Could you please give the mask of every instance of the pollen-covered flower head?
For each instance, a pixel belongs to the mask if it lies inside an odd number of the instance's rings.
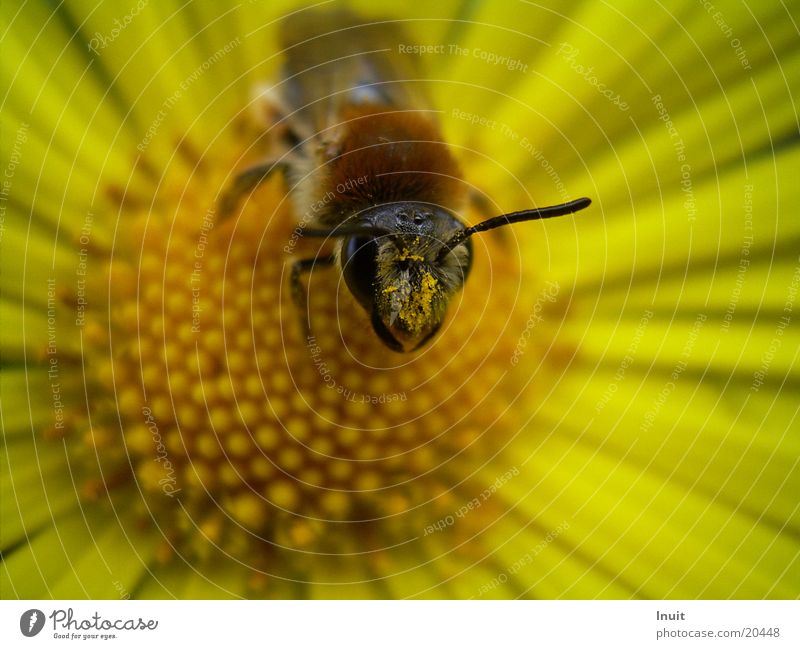
[[[567,13],[530,3],[460,3],[419,7],[334,3],[355,18],[343,37],[301,3],[103,4],[91,7],[26,4],[17,12],[6,5],[1,201],[3,474],[0,589],[5,597],[657,597],[796,597],[798,561],[796,400],[798,257],[797,114],[792,92],[800,75],[796,27],[784,7],[662,8],[576,3]],[[380,262],[355,264],[363,233],[310,238],[313,228],[332,228],[337,195],[366,189],[357,172],[335,177],[330,198],[309,164],[319,154],[343,155],[309,115],[355,88],[364,105],[408,95],[437,128],[423,143],[448,150],[447,192],[418,198],[445,207],[469,226],[490,216],[590,197],[593,205],[578,215],[505,227],[471,237],[471,261],[445,306],[437,302],[445,276],[423,271],[437,259],[396,244],[391,252],[399,270],[375,290]],[[369,287],[388,324],[417,340],[435,316],[442,326],[415,352],[400,354],[383,341],[357,287]],[[405,75],[377,86],[385,71],[367,64],[364,83],[337,85],[344,60],[388,49]],[[240,187],[231,209],[224,200],[249,168],[280,157],[289,170]],[[309,65],[291,52],[307,39],[318,39],[325,65]],[[379,145],[366,176],[388,173]],[[308,113],[285,112],[287,91]]]

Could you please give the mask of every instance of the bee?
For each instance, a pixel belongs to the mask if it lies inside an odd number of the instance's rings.
[[[300,235],[334,241],[333,254],[295,261],[289,274],[294,302],[303,310],[306,300],[301,277],[312,269],[329,266],[337,268],[349,290],[368,315],[375,333],[390,350],[408,352],[420,349],[434,337],[444,321],[450,300],[464,286],[473,260],[471,235],[515,223],[570,214],[586,208],[591,202],[587,197],[558,205],[502,214],[468,227],[458,215],[468,197],[456,159],[443,140],[433,111],[419,85],[420,74],[412,58],[400,54],[398,44],[410,42],[395,22],[364,22],[348,11],[301,11],[285,20],[282,28],[285,59],[278,83],[262,89],[256,100],[274,149],[263,162],[240,173],[219,198],[220,213],[224,217],[233,213],[241,199],[274,173],[284,174],[296,212],[313,216],[296,230]]]

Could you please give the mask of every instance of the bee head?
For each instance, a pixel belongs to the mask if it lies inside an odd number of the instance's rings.
[[[466,227],[452,214],[443,208],[423,203],[402,202],[373,208],[361,215],[361,221],[369,224],[369,233],[349,236],[344,239],[341,250],[341,261],[345,282],[355,297],[370,314],[374,330],[385,344],[396,351],[406,352],[418,349],[431,339],[442,325],[450,298],[462,287],[470,268],[472,252],[471,241],[465,240],[442,258],[441,253],[443,246],[453,233]]]
[[[592,203],[587,197],[563,204],[502,214],[468,227],[449,211],[441,207],[422,202],[406,201],[369,208],[330,230],[313,229],[304,231],[304,236],[325,237],[341,237],[340,260],[344,279],[350,291],[371,316],[372,326],[384,343],[395,351],[406,352],[418,349],[431,339],[442,325],[450,299],[463,285],[471,266],[472,254],[471,235],[515,223],[571,214],[586,208]]]

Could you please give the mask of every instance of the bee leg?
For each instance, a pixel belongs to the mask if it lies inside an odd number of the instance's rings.
[[[235,211],[242,197],[256,188],[276,171],[285,173],[287,169],[287,163],[276,161],[268,161],[247,169],[236,176],[233,181],[222,193],[218,202],[220,218],[225,219]]]
[[[292,264],[290,276],[291,295],[300,315],[305,313],[305,317],[301,316],[301,326],[307,339],[311,335],[310,315],[307,309],[307,299],[306,292],[301,282],[301,274],[310,271],[318,266],[326,267],[331,266],[335,263],[335,255],[328,255],[326,256],[303,259],[296,261]]]

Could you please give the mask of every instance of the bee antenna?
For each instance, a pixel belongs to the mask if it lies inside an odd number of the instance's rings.
[[[519,211],[493,217],[468,228],[458,230],[447,240],[443,244],[437,258],[439,262],[456,247],[474,234],[510,224],[571,214],[586,208],[591,204],[591,199],[584,197],[562,204],[540,208]]]

